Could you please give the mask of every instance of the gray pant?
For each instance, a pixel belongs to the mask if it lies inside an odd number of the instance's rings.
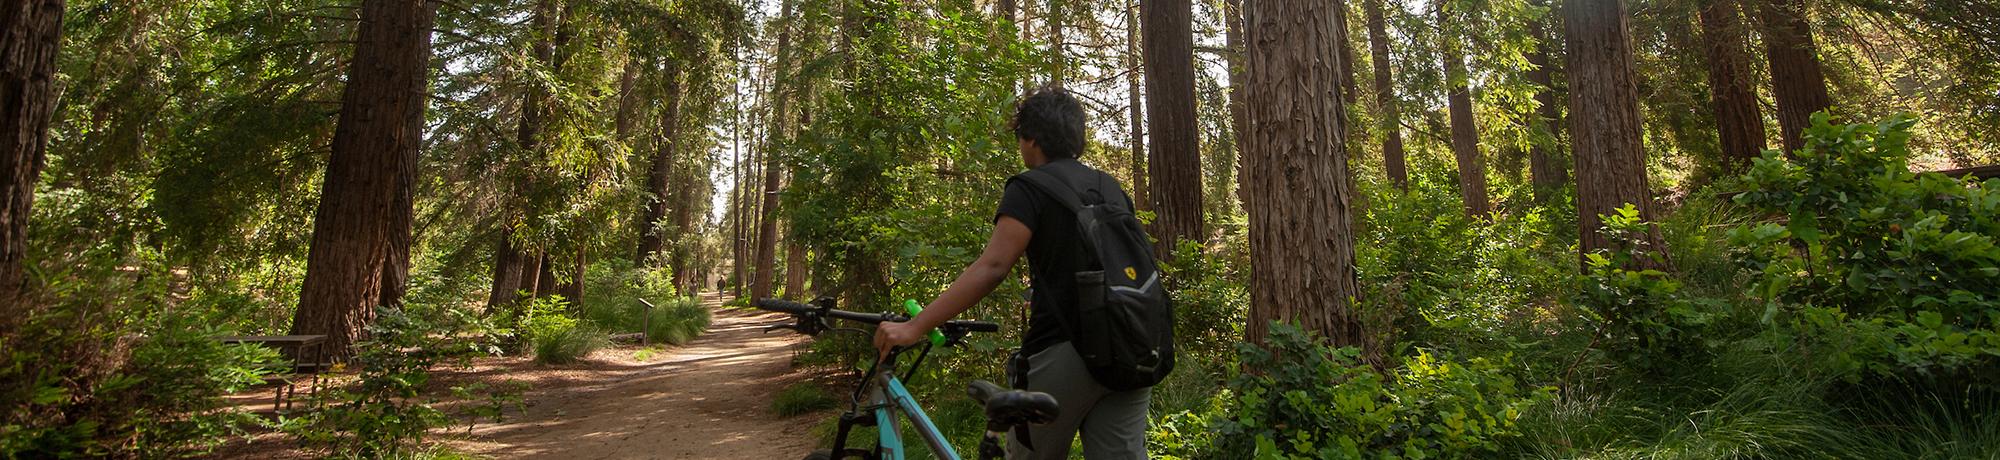
[[[1029,429],[1035,449],[1028,449],[1010,432],[1007,458],[1012,460],[1035,459],[1068,459],[1073,439],[1081,432],[1084,458],[1091,460],[1147,459],[1145,443],[1149,420],[1150,388],[1115,392],[1097,383],[1090,375],[1082,359],[1069,342],[1061,342],[1029,357],[1028,390],[1049,393],[1061,406],[1060,416],[1051,424],[1035,426]]]

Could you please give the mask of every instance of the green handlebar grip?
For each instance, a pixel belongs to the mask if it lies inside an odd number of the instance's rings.
[[[913,321],[922,311],[924,308],[913,299],[906,299],[904,306]],[[942,346],[945,341],[944,336],[935,329],[931,329],[928,334],[933,346]]]

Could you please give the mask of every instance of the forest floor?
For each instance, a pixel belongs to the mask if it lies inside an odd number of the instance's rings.
[[[808,415],[786,418],[774,414],[770,401],[786,385],[807,379],[810,373],[793,369],[790,362],[804,337],[788,333],[763,333],[762,327],[786,319],[780,315],[722,307],[723,299],[711,292],[702,298],[715,317],[707,332],[684,346],[660,348],[645,354],[636,344],[606,348],[573,365],[540,365],[521,357],[475,359],[471,368],[438,370],[436,376],[441,387],[483,383],[491,387],[510,385],[520,388],[524,407],[509,405],[500,423],[480,419],[468,432],[464,418],[432,439],[456,452],[494,458],[633,458],[776,459],[802,457],[816,446],[809,429],[825,417]],[[224,449],[220,456],[234,458],[311,458],[271,433],[251,443]],[[449,413],[475,401],[448,401],[437,406]],[[243,404],[270,408],[268,394]]]

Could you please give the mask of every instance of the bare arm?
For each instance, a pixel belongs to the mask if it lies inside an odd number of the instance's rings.
[[[1025,251],[1033,232],[1014,217],[1002,215],[997,221],[990,239],[978,260],[964,269],[957,279],[915,319],[910,324],[918,331],[928,331],[959,315],[990,293],[1007,277],[1014,265]]]

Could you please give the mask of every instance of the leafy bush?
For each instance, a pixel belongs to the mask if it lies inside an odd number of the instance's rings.
[[[1680,283],[1669,278],[1665,272],[1651,268],[1639,259],[1653,256],[1656,250],[1644,247],[1648,233],[1654,231],[1649,223],[1642,221],[1636,208],[1628,203],[1613,214],[1601,216],[1607,237],[1620,248],[1587,254],[1587,274],[1577,301],[1597,324],[1604,347],[1624,364],[1643,371],[1664,371],[1705,364],[1708,347],[1699,341],[1719,306],[1679,294]]]
[[[1256,370],[1236,376],[1208,419],[1214,437],[1188,433],[1203,431],[1185,417],[1169,417],[1163,433],[1157,429],[1153,438],[1166,452],[1197,457],[1251,453],[1260,458],[1466,458],[1495,455],[1501,440],[1519,436],[1517,421],[1523,412],[1551,398],[1548,390],[1523,390],[1505,371],[1507,361],[1476,358],[1461,362],[1441,360],[1425,351],[1406,358],[1400,368],[1384,374],[1363,363],[1356,348],[1328,348],[1298,327],[1279,323],[1272,326],[1266,346],[1240,345],[1243,367]],[[1213,446],[1191,444],[1211,441]]]
[[[45,274],[41,290],[25,300],[22,317],[0,319],[14,328],[15,333],[0,335],[0,458],[123,457],[163,457],[202,453],[257,422],[252,415],[225,407],[220,396],[259,384],[279,360],[277,353],[263,347],[221,344],[214,337],[234,333],[192,309],[171,308],[166,283],[170,278],[155,254],[141,252],[135,261],[89,251]],[[184,305],[199,305],[212,299],[206,292],[194,292]]]
[[[367,328],[370,339],[357,345],[358,353],[350,365],[360,368],[357,381],[350,386],[322,389],[312,403],[323,408],[279,420],[282,430],[293,435],[305,446],[327,450],[339,456],[354,458],[382,458],[403,455],[434,428],[445,426],[453,420],[450,415],[431,406],[438,399],[425,393],[430,385],[431,369],[450,360],[460,360],[492,351],[491,347],[477,341],[452,338],[477,327],[477,320],[461,310],[442,310],[437,317],[421,317],[404,310],[384,307],[377,310],[377,320]],[[516,388],[490,390],[489,397],[494,401],[519,400],[511,394]],[[472,414],[497,417],[499,413],[491,405],[471,407]]]
[[[2000,379],[2000,288],[2000,204],[2000,182],[1971,183],[1935,174],[1914,174],[1906,166],[1912,118],[1897,116],[1874,125],[1830,125],[1824,116],[1815,116],[1806,147],[1788,158],[1771,153],[1757,160],[1744,180],[1753,189],[1736,197],[1737,202],[1762,212],[1787,216],[1783,223],[1763,223],[1731,232],[1741,262],[1758,274],[1751,286],[1752,294],[1765,303],[1764,321],[1788,314],[1808,340],[1836,341],[1841,355],[1827,362],[1849,371],[1865,370],[1884,377],[1965,376],[1990,386]]]

